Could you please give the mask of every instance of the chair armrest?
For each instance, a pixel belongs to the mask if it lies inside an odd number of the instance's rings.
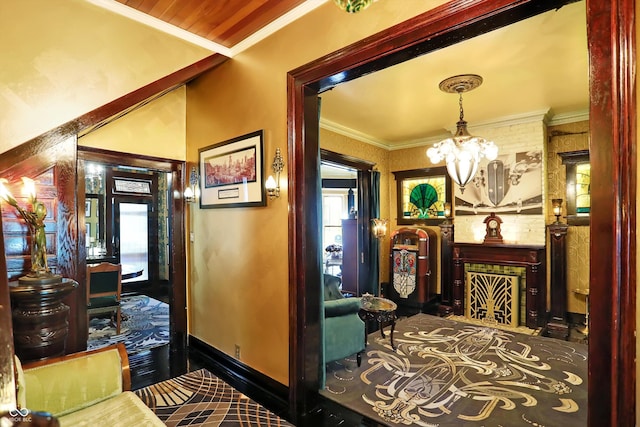
[[[335,300],[325,301],[324,305],[325,309],[325,317],[336,317],[345,315],[350,314],[358,313],[361,307],[361,302],[360,298],[344,298]]]
[[[60,357],[31,363],[23,364],[26,401],[26,407],[31,410],[48,412],[58,417],[78,410],[119,394],[130,389],[131,384],[128,359],[124,345],[120,343],[115,345],[95,350],[76,353]]]

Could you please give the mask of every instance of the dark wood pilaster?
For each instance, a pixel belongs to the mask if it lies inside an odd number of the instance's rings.
[[[567,296],[566,273],[566,239],[568,228],[568,224],[555,223],[547,226],[549,231],[551,280],[550,287],[550,316],[547,326],[546,334],[554,338],[567,339],[569,335],[569,328],[567,318]]]
[[[445,314],[453,309],[453,254],[454,232],[454,225],[451,221],[446,221],[439,225],[441,230],[441,267],[440,271],[441,279],[441,304],[439,312]]]

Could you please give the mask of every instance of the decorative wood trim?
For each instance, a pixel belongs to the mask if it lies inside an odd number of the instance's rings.
[[[546,226],[549,232],[550,262],[550,310],[549,321],[546,326],[547,330],[547,335],[555,338],[566,339],[569,337],[569,331],[567,307],[566,257],[568,224],[554,223]]]
[[[8,411],[16,408],[16,395],[14,363],[14,352],[12,320],[8,281],[6,274],[0,274],[0,325],[3,325],[0,329],[0,413]],[[6,271],[6,265],[4,239],[0,237],[0,271]],[[0,214],[0,231],[2,228],[2,217]]]
[[[591,168],[599,178],[592,193],[591,232],[591,254],[598,254],[599,262],[590,263],[592,316],[589,352],[589,425],[631,426],[635,424],[636,400],[635,392],[636,258],[636,121],[627,119],[636,117],[635,90],[635,0],[613,0],[609,2],[587,1],[588,38],[590,61],[590,98]],[[317,208],[318,135],[317,94],[338,84],[434,50],[561,6],[574,1],[514,0],[454,0],[366,39],[320,58],[288,73],[289,197],[290,261],[290,399],[292,413],[309,408],[318,386],[319,320],[317,316],[320,290],[319,254]]]
[[[361,159],[340,153],[335,152],[320,148],[320,156],[323,161],[334,164],[341,165],[349,166],[355,169],[363,171],[371,171],[374,167],[376,163]]]
[[[607,2],[587,1],[587,32],[589,48],[590,80],[590,159],[592,174],[598,178],[591,183],[590,249],[591,253],[590,274],[589,398],[589,425],[634,426],[636,419],[636,276],[636,187],[637,183],[636,98],[636,25],[635,14],[636,0],[612,0]]]
[[[251,368],[232,357],[211,346],[205,342],[196,337],[189,335],[188,337],[189,349],[202,357],[211,361],[213,366],[220,366],[226,378],[220,377],[228,383],[232,377],[237,380],[253,388],[265,391],[269,396],[277,401],[277,406],[285,408],[289,402],[287,401],[289,392],[288,387],[258,371]]]

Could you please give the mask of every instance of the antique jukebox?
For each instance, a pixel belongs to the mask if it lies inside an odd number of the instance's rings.
[[[394,301],[398,306],[399,311],[408,314],[412,314],[425,311],[428,304],[435,301],[437,289],[437,234],[429,228],[411,227],[403,227],[391,233],[390,268],[390,282],[388,290],[388,298]]]

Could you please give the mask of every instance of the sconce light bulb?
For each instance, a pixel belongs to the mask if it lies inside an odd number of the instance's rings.
[[[451,216],[451,203],[447,202],[445,202],[444,205],[444,214],[445,218],[450,218]]]
[[[36,200],[36,193],[35,182],[31,179],[26,177],[22,177],[23,185],[22,193],[23,195],[28,197],[31,203]]]
[[[189,185],[184,191],[184,198],[188,201],[193,200],[194,198],[194,193],[191,187]]]
[[[265,183],[265,188],[268,190],[272,190],[276,188],[277,187],[275,179],[270,175],[267,179]]]

